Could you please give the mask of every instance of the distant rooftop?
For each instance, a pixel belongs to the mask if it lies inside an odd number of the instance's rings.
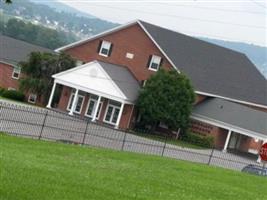
[[[0,61],[16,65],[17,63],[22,61],[26,61],[28,57],[31,52],[41,52],[54,53],[54,51],[46,48],[35,45],[19,40],[7,36],[1,35],[0,36]]]

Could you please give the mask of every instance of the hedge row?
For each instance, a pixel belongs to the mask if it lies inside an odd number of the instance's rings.
[[[19,101],[24,101],[25,97],[25,96],[22,92],[13,90],[7,90],[3,88],[0,88],[0,96],[10,99],[16,100]]]
[[[190,143],[203,147],[207,148],[211,148],[214,147],[214,137],[210,136],[203,136],[196,133],[190,132],[188,132],[180,139],[186,142]]]

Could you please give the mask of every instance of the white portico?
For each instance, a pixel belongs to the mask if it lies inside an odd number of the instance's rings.
[[[103,99],[108,99],[108,104],[106,107],[105,114],[103,122],[113,125],[118,129],[125,105],[133,105],[138,97],[139,85],[138,81],[131,74],[126,67],[111,64],[98,61],[94,61],[89,63],[79,66],[63,72],[53,75],[54,83],[47,107],[51,109],[51,107],[57,83],[58,84],[72,88],[71,96],[67,97],[61,96],[61,98],[68,98],[68,104],[66,108],[70,115],[77,114],[81,114],[82,110],[85,109],[84,117],[90,117],[92,121],[96,121],[99,117],[103,104]],[[87,103],[84,102],[86,94],[90,96]]]

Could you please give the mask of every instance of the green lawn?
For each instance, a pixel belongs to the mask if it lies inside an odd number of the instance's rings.
[[[261,200],[266,199],[267,193],[267,178],[249,175],[238,172],[216,168],[154,156],[122,152],[85,147],[13,137],[4,134],[0,134],[0,200],[8,200],[78,200],[82,199],[111,200],[130,199],[175,200],[179,199],[186,200],[218,200],[222,199],[229,200]]]

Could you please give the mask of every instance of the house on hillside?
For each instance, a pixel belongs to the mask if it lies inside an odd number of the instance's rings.
[[[19,79],[24,76],[21,72],[21,68],[18,65],[19,62],[27,60],[30,53],[33,52],[42,52],[55,53],[52,50],[38,46],[19,40],[6,36],[0,35],[0,87],[10,90],[18,90],[19,88]],[[38,99],[36,94],[26,94],[27,101],[31,103],[39,103],[37,102],[41,99]]]
[[[267,81],[251,62],[244,54],[225,48],[142,21],[137,20],[75,43],[57,49],[58,53],[63,51],[81,62],[86,63],[75,68],[54,75],[54,85],[47,108],[51,108],[54,92],[57,85],[64,85],[58,107],[58,108],[69,113],[87,117],[94,121],[111,125],[116,128],[127,129],[132,128],[138,120],[138,112],[135,106],[139,89],[145,81],[161,67],[167,70],[174,69],[187,75],[192,81],[197,97],[192,115],[191,129],[196,133],[214,136],[216,148],[224,150],[233,149],[257,154],[262,142],[267,139]],[[160,123],[158,127],[168,128]]]

